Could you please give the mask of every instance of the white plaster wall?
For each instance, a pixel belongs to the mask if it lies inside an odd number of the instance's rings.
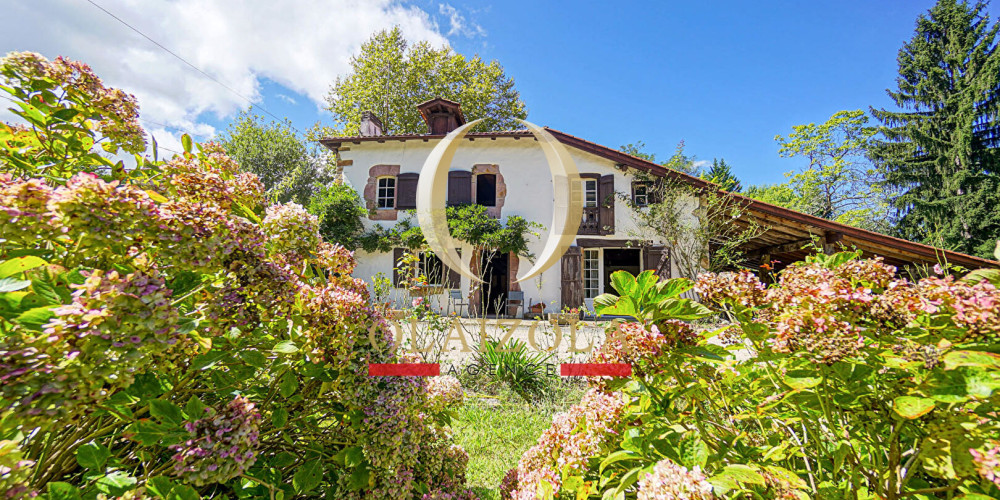
[[[550,227],[554,202],[551,175],[544,154],[533,138],[478,138],[471,141],[464,139],[451,166],[451,170],[471,170],[475,164],[497,164],[507,186],[507,194],[501,217],[517,215],[545,226],[540,238],[528,240],[531,250],[536,256],[541,254]],[[416,139],[403,142],[391,140],[381,143],[372,141],[355,144],[349,142],[342,144],[341,160],[351,160],[354,164],[344,167],[344,180],[362,196],[371,166],[379,164],[400,165],[400,173],[419,172],[425,160],[439,140]],[[536,278],[520,283],[527,301],[544,302],[552,312],[560,309],[561,270],[558,263]],[[614,168],[614,163],[601,157],[568,147],[580,173],[615,174],[615,191],[631,193],[632,175]],[[359,263],[353,276],[369,280],[379,271],[391,279],[393,265],[392,252],[375,254],[359,251],[355,255]],[[635,224],[631,209],[620,200],[616,199],[615,216],[615,234],[603,236],[582,236],[588,238],[622,239],[635,238],[641,235]],[[398,306],[410,299],[405,290],[393,290],[393,296]],[[366,228],[378,224],[388,228],[398,221],[376,221],[366,220]],[[522,275],[532,265],[522,258],[517,272]],[[469,288],[469,278],[462,277],[462,295],[467,295]],[[406,216],[400,211],[400,220]],[[673,276],[678,274],[674,265]],[[644,235],[648,239],[657,239]]]

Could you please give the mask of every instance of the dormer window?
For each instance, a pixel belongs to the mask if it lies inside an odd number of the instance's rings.
[[[377,181],[377,208],[382,209],[395,209],[396,193],[396,177],[380,177]]]

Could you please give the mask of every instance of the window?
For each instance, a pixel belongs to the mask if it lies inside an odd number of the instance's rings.
[[[395,208],[396,192],[396,177],[378,177],[377,192],[377,208],[382,209],[391,209]]]
[[[598,183],[596,179],[584,179],[583,182],[584,207],[594,208],[598,207]]]
[[[600,263],[599,254],[599,250],[584,250],[583,263],[583,281],[585,298],[596,298],[600,293],[600,271],[599,267]]]
[[[648,184],[645,182],[633,182],[633,203],[637,206],[643,207],[648,205],[649,201],[648,190]]]
[[[418,274],[426,277],[428,285],[433,285],[440,286],[445,284],[445,271],[442,260],[432,253],[422,252],[419,255],[418,270]]]
[[[496,206],[496,175],[492,174],[480,174],[476,176],[476,203],[481,206],[492,207]]]

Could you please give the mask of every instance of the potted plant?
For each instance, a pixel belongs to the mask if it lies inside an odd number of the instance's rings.
[[[535,303],[530,306],[530,312],[534,314],[539,314],[543,313],[546,306],[546,304],[542,303]]]
[[[561,313],[549,314],[549,321],[554,324],[563,325],[567,325],[576,324],[580,319],[580,309],[574,308],[564,307]]]

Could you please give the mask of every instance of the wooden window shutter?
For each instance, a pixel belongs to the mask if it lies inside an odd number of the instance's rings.
[[[401,210],[416,209],[416,192],[419,175],[418,173],[402,173],[397,178],[396,208]]]
[[[401,248],[393,248],[393,284],[396,288],[402,286],[402,280],[406,278],[405,273],[402,272],[400,261],[403,257],[405,249]]]
[[[615,197],[614,174],[601,176],[598,186],[599,219],[601,228],[601,234],[613,234],[615,231]]]
[[[663,279],[667,279],[671,277],[670,255],[670,249],[660,245],[646,246],[645,255],[644,270],[653,270],[656,275]]]
[[[447,267],[447,273],[448,273],[446,277],[445,286],[450,289],[457,289],[461,288],[461,277],[459,273],[455,270]]]
[[[448,175],[448,194],[447,205],[450,206],[472,203],[472,196],[471,187],[472,173],[469,171],[450,171]]]
[[[583,303],[584,292],[583,287],[582,264],[582,251],[580,247],[576,246],[571,246],[562,257],[561,262],[561,303],[562,307],[580,307]]]

